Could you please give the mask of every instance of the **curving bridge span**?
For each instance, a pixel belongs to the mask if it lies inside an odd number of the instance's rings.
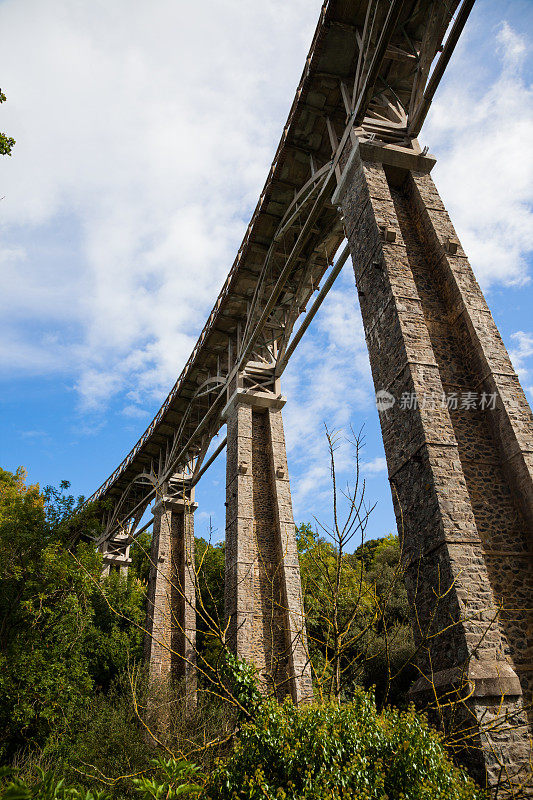
[[[469,742],[461,756],[480,780],[499,786],[503,770],[515,786],[531,787],[529,740],[533,683],[533,422],[531,412],[491,315],[430,174],[435,161],[416,141],[433,97],[473,5],[473,0],[326,0],[323,5],[304,70],[267,179],[232,267],[191,355],[165,402],[136,445],[90,500],[105,500],[104,531],[98,543],[108,568],[127,564],[127,551],[147,507],[154,501],[151,570],[148,594],[146,653],[152,677],[179,676],[193,705],[196,688],[196,575],[194,567],[194,486],[223,448],[227,446],[225,629],[227,646],[259,667],[265,688],[301,703],[312,696],[312,672],[305,629],[282,420],[281,373],[349,255],[353,263],[375,388],[383,402],[378,408],[402,546],[421,676],[411,692],[421,702],[463,692],[459,724]],[[209,445],[225,424],[228,435],[207,459]]]
[[[348,137],[357,135],[372,150],[381,143],[407,148],[415,167],[420,150],[416,138],[445,65],[456,41],[455,35],[438,59],[439,70],[427,87],[428,75],[458,2],[363,0],[356,2],[325,2],[290,112],[262,193],[232,267],[187,363],[155,418],[125,459],[89,500],[111,499],[114,507],[107,522],[107,537],[141,515],[161,484],[188,470],[197,475],[210,441],[223,424],[220,415],[233,380],[240,374],[245,384],[270,383],[280,376],[287,362],[286,353],[293,327],[322,281],[345,235],[340,209],[331,201],[340,173],[339,162]],[[458,35],[474,2],[462,6],[455,27]]]

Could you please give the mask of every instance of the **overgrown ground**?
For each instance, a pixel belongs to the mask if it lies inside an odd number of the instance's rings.
[[[7,798],[107,797],[111,798],[200,796],[207,798],[394,798],[479,798],[475,785],[450,763],[442,741],[408,705],[406,692],[414,674],[410,662],[413,650],[397,540],[392,535],[348,553],[304,524],[297,532],[317,703],[297,709],[288,702],[282,706],[258,694],[252,668],[227,655],[215,627],[223,618],[224,547],[197,540],[198,590],[202,598],[198,619],[198,649],[203,668],[197,712],[187,715],[177,686],[148,691],[141,661],[149,543],[145,534],[132,549],[133,561],[127,579],[115,574],[103,579],[100,559],[91,542],[98,532],[97,509],[79,510],[79,501],[69,496],[66,482],[57,490],[26,486],[23,469],[14,474],[0,470],[0,722],[1,796]],[[210,677],[209,667],[224,674],[219,686]],[[331,591],[331,578],[340,574],[337,593]]]

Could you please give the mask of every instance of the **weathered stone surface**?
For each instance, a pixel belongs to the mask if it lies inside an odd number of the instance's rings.
[[[197,505],[191,502],[164,497],[155,505],[148,593],[145,645],[145,658],[149,665],[150,678],[163,681],[176,680],[182,683],[189,707],[196,704],[197,673],[196,668],[196,584],[194,568],[194,511]]]
[[[281,411],[275,408],[266,408],[254,403],[250,395],[234,397],[228,408],[226,562],[225,604],[229,624],[228,635],[230,647],[240,656],[254,663],[260,671],[265,689],[275,691],[279,698],[289,694],[297,703],[312,698],[312,691],[290,489]]]
[[[453,717],[442,711],[440,723],[453,735],[470,727],[473,735],[461,745],[461,755],[477,776],[496,786],[502,768],[517,784],[525,778],[527,796],[533,795],[532,779],[528,776],[530,749],[533,653],[532,569],[533,489],[533,418],[500,336],[430,175],[405,171],[400,181],[379,163],[364,162],[354,153],[341,202],[352,258],[376,391],[385,390],[396,399],[393,405],[379,413],[407,573],[421,676],[414,689],[419,699],[453,698],[458,701]],[[469,392],[477,397],[474,406],[461,403]]]

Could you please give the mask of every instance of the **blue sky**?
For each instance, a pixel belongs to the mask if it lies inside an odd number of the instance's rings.
[[[0,0],[1,84],[9,100],[0,110],[0,127],[18,140],[12,158],[0,161],[0,340],[1,466],[10,470],[24,464],[32,481],[43,485],[69,479],[74,492],[89,495],[107,477],[145,429],[187,358],[231,264],[268,171],[303,65],[320,7],[320,0],[265,0],[243,4],[241,0],[208,0],[198,8],[170,0],[89,2],[85,0]],[[439,158],[433,173],[531,401],[533,397],[533,315],[532,256],[533,2],[478,0],[437,96],[420,140]],[[378,537],[395,528],[370,375],[351,267],[348,262],[284,375],[285,421],[296,521],[330,521],[330,494],[323,425],[346,432],[365,426],[366,444],[363,461],[369,503],[377,502],[367,533]],[[211,520],[215,539],[224,533],[224,459],[222,455],[198,487],[197,533],[206,535]],[[342,481],[349,481],[353,463],[348,445],[338,452]]]

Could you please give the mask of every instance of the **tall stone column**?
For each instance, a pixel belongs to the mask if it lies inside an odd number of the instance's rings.
[[[164,496],[154,506],[154,520],[151,550],[151,565],[149,578],[145,646],[145,658],[149,665],[149,675],[152,680],[181,681],[190,706],[196,703],[197,672],[196,667],[196,589],[194,565],[194,512],[197,506],[190,498],[180,499]]]
[[[237,390],[223,412],[227,422],[226,558],[225,603],[230,647],[238,655],[255,664],[259,670],[265,691],[274,691],[279,698],[289,694],[297,704],[312,698],[311,672],[308,655],[298,559],[281,410],[284,401],[245,393]]]
[[[493,786],[508,779],[531,786],[529,733],[532,729],[523,708],[531,708],[533,681],[532,551],[533,489],[533,424],[531,412],[489,310],[428,171],[412,172],[394,152],[394,167],[383,149],[384,164],[362,160],[358,144],[344,160],[344,172],[335,198],[341,205],[352,257],[375,387],[389,474],[407,569],[406,576],[422,678],[414,686],[414,696],[425,703],[463,698],[465,702],[443,708],[440,721],[449,731],[470,730],[471,736],[463,736],[459,754],[478,778]]]

